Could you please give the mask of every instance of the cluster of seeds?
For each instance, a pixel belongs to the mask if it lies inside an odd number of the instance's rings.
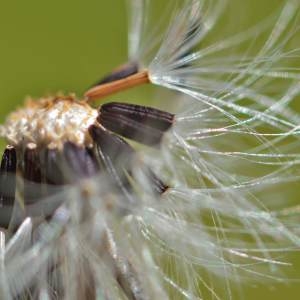
[[[116,187],[122,190],[131,188],[130,179],[132,163],[136,154],[133,148],[123,139],[119,135],[126,137],[147,145],[154,146],[159,144],[165,132],[171,127],[174,118],[172,114],[152,108],[122,103],[110,103],[102,105],[98,111],[90,106],[86,101],[78,101],[74,96],[42,98],[38,101],[29,100],[24,107],[17,110],[9,115],[2,129],[8,144],[2,157],[0,183],[0,203],[3,209],[6,209],[5,218],[1,218],[1,225],[5,227],[9,225],[15,201],[17,186],[17,174],[23,180],[20,201],[25,212],[14,217],[14,222],[20,223],[26,216],[31,215],[30,206],[49,194],[54,184],[60,186],[75,183],[83,179],[89,178],[101,172],[106,172],[114,183]],[[168,188],[149,168],[145,167],[154,191],[160,195]],[[38,211],[38,214],[51,214],[52,210],[45,212]]]

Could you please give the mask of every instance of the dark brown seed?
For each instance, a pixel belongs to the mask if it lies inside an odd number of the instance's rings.
[[[96,150],[100,161],[106,171],[109,175],[117,189],[122,191],[126,196],[130,197],[127,191],[131,189],[130,182],[128,178],[131,174],[131,165],[133,156],[135,153],[134,149],[126,142],[122,139],[116,135],[108,131],[94,125],[91,125],[89,129],[90,134],[96,144]]]
[[[118,68],[115,70],[114,70],[92,86],[92,87],[119,80],[127,77],[134,74],[138,73],[138,67],[137,63],[129,63],[124,65],[123,65]]]
[[[125,141],[119,137],[113,134],[108,131],[101,128],[93,125],[89,130],[91,136],[98,146],[100,156],[110,175],[114,178],[117,173],[119,180],[121,177],[122,181],[120,181],[128,187],[129,183],[126,174],[132,176],[132,159],[134,158],[135,152],[133,148]],[[148,178],[154,192],[160,194],[167,190],[168,186],[163,183],[153,172],[151,169],[144,165],[144,170]]]
[[[13,213],[13,207],[15,206],[4,206],[0,208],[0,226],[3,228],[8,228],[10,224],[12,215]]]
[[[30,181],[36,182],[39,183],[41,182],[41,175],[40,160],[39,155],[36,144],[29,144],[25,150],[24,157],[24,178]]]
[[[101,106],[100,111],[100,115],[111,114],[118,116],[122,116],[146,126],[163,131],[167,131],[172,125],[174,121],[174,114],[169,113],[164,111],[149,107],[131,104],[123,103],[111,102],[113,103],[108,103]],[[118,122],[118,119],[115,120]]]
[[[153,190],[153,192],[159,195],[164,193],[169,187],[169,186],[165,184],[162,180],[160,180],[154,172],[149,168],[148,167],[145,171],[146,174],[149,180],[149,182]]]
[[[16,174],[16,163],[17,165],[16,151],[13,147],[9,146],[7,146],[3,154],[1,163],[0,176],[0,206],[12,206],[14,203],[15,196],[16,180],[15,176]]]
[[[100,113],[97,119],[99,123],[109,130],[121,135],[122,136],[136,141],[149,146],[153,146],[157,145],[161,142],[164,132],[160,130],[153,128],[130,119],[126,116],[123,116],[117,113]]]
[[[45,181],[47,184],[54,185],[64,185],[65,181],[63,173],[61,169],[61,155],[58,149],[53,149],[47,148],[45,152],[44,161],[44,173]]]
[[[91,154],[90,150],[84,147],[78,146],[71,142],[65,142],[63,149],[63,168],[66,169],[62,171],[68,182],[73,182],[82,179],[90,177],[96,174],[98,170],[98,166],[96,161]]]
[[[24,184],[24,197],[25,203],[34,203],[42,197],[42,187],[41,180],[42,182],[41,169],[41,164],[38,150],[35,144],[29,143],[26,148],[24,155],[24,166],[23,170]]]
[[[94,141],[99,145],[103,153],[110,156],[112,161],[120,161],[125,159],[127,161],[134,155],[135,151],[126,141],[114,134],[97,126],[93,125],[89,127],[89,132]]]

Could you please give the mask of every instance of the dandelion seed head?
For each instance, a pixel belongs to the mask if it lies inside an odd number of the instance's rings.
[[[300,181],[299,127],[300,115],[291,105],[299,96],[299,67],[290,68],[292,55],[299,59],[299,49],[288,49],[289,42],[297,32],[299,1],[286,0],[272,17],[248,29],[222,37],[216,41],[214,31],[220,25],[222,16],[226,15],[228,1],[194,0],[179,1],[151,23],[149,10],[155,1],[132,0],[129,39],[129,62],[134,63],[133,74],[144,66],[152,83],[172,90],[169,103],[178,110],[176,115],[151,109],[153,114],[143,123],[146,109],[117,103],[104,104],[99,112],[72,98],[46,98],[12,114],[1,129],[11,145],[26,144],[28,151],[36,150],[35,144],[53,145],[61,151],[62,157],[58,162],[63,174],[72,178],[56,186],[52,176],[47,183],[33,182],[32,178],[21,180],[15,203],[19,218],[18,230],[3,248],[6,258],[5,271],[0,281],[10,287],[4,292],[7,297],[35,293],[41,297],[70,299],[235,299],[235,291],[248,282],[290,282],[284,271],[293,267],[286,254],[300,250],[299,201],[296,194]],[[41,194],[36,202],[27,204],[21,196],[29,185],[29,190],[48,189],[48,196]],[[130,145],[108,130],[153,147],[134,152]],[[83,149],[69,144],[70,139],[74,144],[88,146],[87,131],[93,140],[93,148]],[[139,134],[123,130],[130,124]],[[95,157],[98,168],[90,168]],[[23,201],[25,209],[17,207]],[[253,41],[258,42],[253,52]],[[115,80],[115,74],[106,81]],[[69,126],[75,117],[73,129]]]

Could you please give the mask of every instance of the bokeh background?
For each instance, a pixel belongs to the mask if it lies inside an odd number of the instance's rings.
[[[127,8],[125,0],[89,0],[85,1],[71,0],[62,0],[43,1],[33,0],[19,1],[1,1],[0,18],[0,122],[4,121],[6,114],[22,103],[26,96],[39,97],[46,94],[52,94],[58,91],[68,93],[73,92],[80,96],[87,88],[103,75],[127,59]],[[253,24],[274,7],[278,6],[284,0],[229,0],[228,13],[235,18],[229,17],[226,22],[231,23],[231,27],[243,23],[243,15],[246,11],[248,16],[245,28],[249,25],[249,19]],[[250,284],[243,287],[244,299],[269,299],[278,300],[287,299],[294,300],[299,299],[300,291],[300,282],[295,281],[286,283]],[[106,99],[121,100],[138,103],[150,103],[153,99],[153,90],[148,87],[141,87]],[[289,257],[295,264],[288,273],[292,273],[294,277],[300,277],[300,255],[294,254]],[[300,112],[300,100],[295,106]],[[0,147],[4,145],[2,140]],[[238,13],[242,9],[243,13]]]

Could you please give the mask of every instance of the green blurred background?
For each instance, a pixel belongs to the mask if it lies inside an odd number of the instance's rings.
[[[24,1],[2,1],[0,13],[0,122],[4,120],[6,114],[22,103],[25,97],[29,95],[36,97],[60,91],[67,93],[72,92],[81,95],[87,88],[104,74],[127,59],[127,24],[126,15],[127,9],[125,0],[91,0],[85,1],[67,0],[61,1],[57,0],[47,1],[30,0]],[[243,291],[244,299],[271,299],[275,300],[288,299],[295,300],[300,298],[300,282],[286,284],[266,284],[246,286]],[[244,9],[250,17],[248,19],[255,23],[262,15],[284,1],[280,0],[231,0],[228,9],[231,15],[241,19],[228,18],[232,26],[243,21],[243,14],[235,12]],[[135,102],[146,102],[152,98],[149,94],[153,92],[148,88],[138,88],[111,98]],[[300,275],[300,260],[291,257],[295,262],[293,275]],[[298,102],[298,107],[300,112],[300,106]],[[236,299],[240,299],[239,295]]]

